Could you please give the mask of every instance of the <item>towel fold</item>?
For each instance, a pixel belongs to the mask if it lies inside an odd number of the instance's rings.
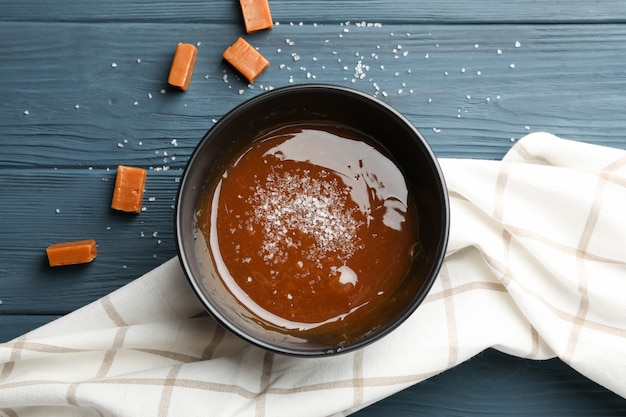
[[[203,309],[186,282],[177,259],[173,259],[118,290],[70,314],[0,346],[0,413],[9,416],[203,416],[323,416],[348,414],[450,368],[490,347],[521,358],[544,359],[558,356],[577,371],[626,398],[626,246],[626,221],[626,151],[564,140],[545,133],[534,133],[518,141],[501,161],[440,159],[451,199],[451,236],[444,266],[425,301],[409,319],[388,336],[360,350],[327,358],[298,358],[273,354],[247,344],[221,328]]]

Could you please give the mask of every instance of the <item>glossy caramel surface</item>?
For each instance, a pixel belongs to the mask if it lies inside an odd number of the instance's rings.
[[[218,272],[230,291],[259,318],[290,331],[306,330],[324,325],[327,330],[342,327],[380,306],[395,290],[406,276],[413,258],[413,250],[419,241],[417,210],[410,200],[408,187],[401,171],[369,138],[345,128],[320,124],[284,126],[263,135],[230,164],[218,180],[206,187],[197,206],[198,227],[209,247]],[[373,319],[372,328],[379,326]]]

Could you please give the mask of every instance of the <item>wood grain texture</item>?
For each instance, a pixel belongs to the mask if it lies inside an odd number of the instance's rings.
[[[430,22],[493,23],[512,23],[597,22],[602,23],[626,21],[626,4],[620,0],[604,0],[593,2],[581,0],[572,0],[565,2],[557,0],[479,0],[475,1],[453,0],[429,2],[407,0],[391,3],[387,0],[270,0],[273,19],[279,22],[335,23],[349,21],[355,22],[366,21],[388,23],[426,23]],[[163,0],[112,0],[105,2],[93,0],[67,0],[57,3],[47,0],[23,0],[15,3],[5,0],[0,15],[0,20],[56,22],[126,22],[193,23],[210,24],[227,22],[242,24],[237,2],[229,0],[215,0],[211,1],[193,0],[170,2]]]
[[[489,349],[455,368],[396,394],[357,413],[354,417],[400,417],[419,416],[440,417],[501,416],[523,417],[530,416],[624,416],[626,412],[624,399],[594,383],[586,380],[560,360],[534,361],[514,358],[494,350]]]
[[[178,159],[170,164],[181,168],[194,145],[208,128],[234,105],[269,88],[296,83],[328,82],[350,86],[378,96],[401,111],[424,133],[439,157],[502,157],[514,140],[532,131],[545,130],[564,137],[620,147],[626,120],[614,116],[614,109],[623,108],[626,98],[617,92],[625,88],[622,56],[616,52],[626,41],[626,28],[621,25],[526,25],[511,27],[504,25],[462,25],[358,27],[354,25],[281,25],[272,31],[250,37],[252,43],[271,61],[271,66],[251,87],[218,57],[241,30],[238,25],[216,25],[211,31],[202,25],[187,25],[183,33],[178,25],[117,25],[112,38],[110,25],[85,25],[13,23],[0,26],[0,49],[7,51],[6,60],[17,64],[0,66],[0,89],[11,100],[0,103],[4,151],[0,167],[110,167],[119,163],[157,165],[160,153],[172,148],[171,142],[176,139]],[[166,77],[177,40],[199,44],[199,55],[190,90],[183,94],[167,87]],[[63,59],[56,58],[70,49],[72,54]]]
[[[4,314],[0,314],[0,341],[6,341],[11,340],[20,336],[24,333],[24,329],[35,328],[46,324],[60,317],[57,315],[40,315],[30,314],[22,315],[12,314],[8,315]]]
[[[3,170],[1,174],[2,191],[0,202],[4,213],[12,213],[3,219],[3,233],[14,238],[0,242],[0,306],[2,314],[65,314],[101,297],[118,288],[176,255],[173,233],[173,206],[180,172],[176,170],[149,170],[143,203],[144,211],[138,215],[117,212],[110,208],[116,170],[85,169]],[[45,249],[50,243],[94,238],[97,243],[98,256],[91,264],[52,268],[48,267]]]
[[[268,89],[298,83],[320,82],[349,86],[371,94],[397,108],[421,130],[439,157],[500,159],[523,134],[543,130],[568,138],[626,149],[626,122],[620,111],[626,107],[624,60],[626,40],[626,1],[449,0],[433,2],[374,0],[269,0],[276,28],[246,37],[272,64],[253,85],[249,85],[220,59],[222,51],[244,32],[237,1],[89,0],[0,0],[0,231],[0,341],[9,340],[103,296],[175,256],[173,204],[181,172],[199,139],[221,116],[241,102]],[[450,371],[408,389],[357,414],[361,417],[384,415],[408,416],[527,415],[576,416],[626,416],[626,401],[577,374],[559,361],[531,362],[488,351]],[[143,212],[136,216],[113,212],[109,207],[117,164],[135,165],[148,169]],[[98,243],[98,258],[90,265],[50,269],[46,264],[44,248],[52,242],[94,237]],[[190,89],[185,94],[167,87],[167,75],[177,42],[196,43],[199,53]]]

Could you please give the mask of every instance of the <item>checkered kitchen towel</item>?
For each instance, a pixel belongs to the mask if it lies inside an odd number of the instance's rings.
[[[71,314],[0,346],[0,414],[7,416],[63,415],[76,416],[301,416],[345,415],[459,364],[489,347],[524,358],[544,359],[557,356],[589,378],[626,397],[626,221],[626,152],[559,139],[539,132],[520,140],[502,161],[464,160],[441,160],[450,192],[452,225],[449,250],[439,278],[421,307],[394,333],[361,350],[329,358],[294,358],[271,354],[247,344],[223,330],[204,312],[186,283],[176,258],[115,292]]]

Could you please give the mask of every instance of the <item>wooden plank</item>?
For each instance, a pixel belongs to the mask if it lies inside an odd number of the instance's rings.
[[[59,317],[58,315],[35,315],[31,314],[25,315],[10,315],[0,314],[0,343],[11,340],[22,335],[27,332],[47,323],[48,323]]]
[[[387,0],[344,0],[340,2],[329,0],[271,0],[270,5],[274,20],[283,23],[296,22],[316,23],[327,22],[364,21],[386,23],[422,23],[443,22],[486,23],[623,22],[626,15],[626,4],[620,0],[603,0],[595,2],[580,0],[571,0],[565,3],[558,0],[537,1],[519,0],[484,0],[474,1],[452,0],[429,2],[414,2],[408,1],[391,3]],[[69,22],[115,22],[204,23],[242,23],[237,2],[230,0],[188,0],[184,2],[170,2],[163,0],[112,0],[105,2],[93,1],[65,0],[60,4],[51,0],[23,0],[18,2],[3,0],[0,9],[0,20],[14,21]]]
[[[625,107],[623,59],[616,51],[626,42],[626,27],[621,25],[527,25],[511,27],[504,25],[458,25],[365,27],[334,25],[282,25],[270,32],[250,38],[273,64],[253,86],[248,86],[218,55],[241,31],[236,25],[201,26],[155,25],[86,25],[11,23],[0,26],[0,47],[5,53],[5,64],[0,66],[0,91],[12,100],[0,102],[3,152],[0,167],[113,167],[122,162],[150,166],[161,166],[164,152],[175,152],[176,160],[167,163],[179,169],[201,136],[227,111],[248,98],[270,88],[297,83],[326,82],[350,86],[377,96],[402,112],[422,131],[440,157],[501,158],[515,140],[532,131],[545,130],[564,137],[621,147],[626,120],[614,116],[614,110]],[[183,94],[166,87],[166,75],[177,40],[190,41],[201,46],[191,89]],[[71,49],[71,58],[62,60],[57,57]]]
[[[489,349],[457,367],[394,395],[355,414],[354,417],[385,417],[391,414],[396,417],[431,416],[462,417],[484,415],[505,416],[567,416],[571,417],[606,416],[626,416],[626,402],[623,398],[584,378],[558,359],[543,361],[523,360]]]
[[[182,167],[202,134],[230,108],[269,88],[301,82],[329,82],[350,86],[374,94],[403,112],[423,132],[440,157],[500,158],[517,138],[532,131],[547,130],[564,137],[624,148],[624,121],[618,114],[625,104],[622,50],[626,36],[626,3],[620,0],[598,2],[505,0],[418,2],[360,1],[270,0],[276,28],[247,38],[273,63],[254,86],[249,86],[218,58],[222,50],[243,32],[237,3],[231,0],[170,2],[146,0],[76,1],[26,0],[18,2],[0,0],[0,97],[0,226],[4,238],[0,242],[0,341],[12,338],[111,292],[175,255],[171,206]],[[626,415],[625,401],[587,380],[558,362],[529,362],[490,352],[365,410],[360,415],[541,415]],[[150,168],[145,199],[146,211],[137,216],[121,216],[108,208],[115,166],[120,163]],[[94,264],[51,270],[45,263],[44,246],[55,241],[88,235],[99,241],[99,255]],[[165,81],[174,47],[179,40],[199,44],[200,53],[191,90],[181,95],[167,87]]]
[[[109,209],[115,177],[115,170],[72,170],[52,169],[36,169],[0,170],[0,194],[1,220],[3,236],[11,236],[0,241],[0,314],[66,314],[113,291],[176,255],[173,233],[173,205],[178,183],[179,171],[150,170],[147,178],[143,212],[138,215],[130,215]],[[98,256],[91,264],[51,268],[47,264],[45,249],[50,243],[86,239],[96,239]]]

